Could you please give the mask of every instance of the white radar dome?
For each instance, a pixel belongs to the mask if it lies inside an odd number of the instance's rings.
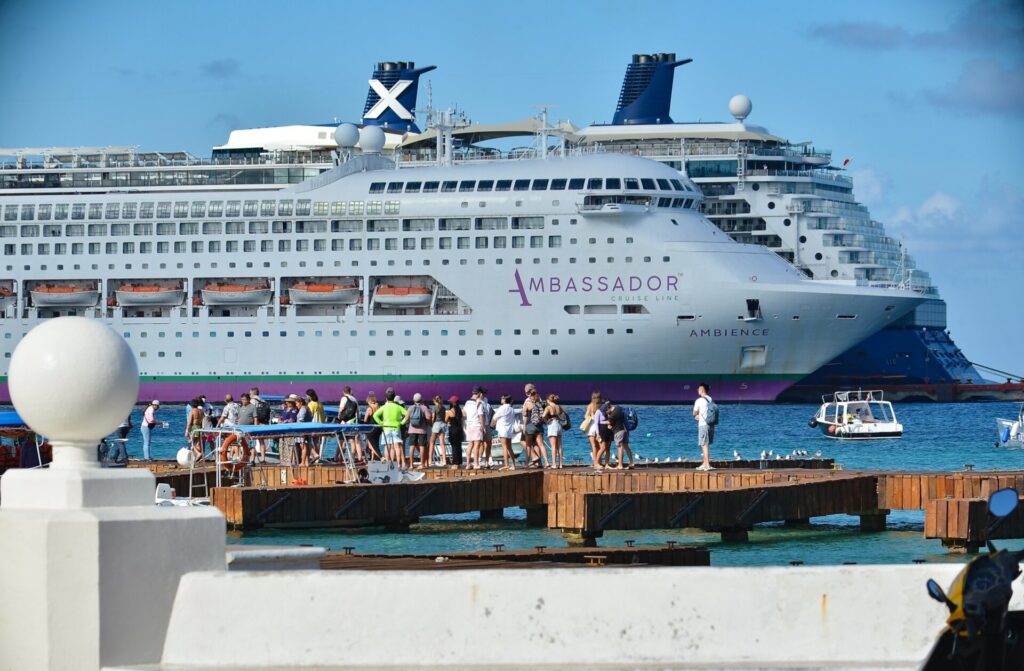
[[[359,141],[360,137],[358,128],[354,125],[350,123],[342,123],[336,129],[334,133],[334,138],[338,146],[346,148],[354,147]]]
[[[359,145],[363,152],[373,154],[380,153],[384,146],[385,142],[385,133],[379,126],[366,126],[359,132]]]
[[[752,103],[746,95],[739,94],[732,97],[729,102],[728,106],[730,114],[736,118],[741,123],[749,116],[752,110]]]

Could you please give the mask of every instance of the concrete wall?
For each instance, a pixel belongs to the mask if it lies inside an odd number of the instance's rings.
[[[944,621],[946,609],[926,596],[925,581],[932,576],[946,587],[960,567],[952,564],[759,568],[618,568],[550,570],[492,570],[433,572],[381,572],[193,573],[183,577],[173,611],[163,659],[165,665],[242,667],[476,665],[720,664],[725,665],[914,664],[925,656]],[[1019,585],[1013,606],[1024,608]]]

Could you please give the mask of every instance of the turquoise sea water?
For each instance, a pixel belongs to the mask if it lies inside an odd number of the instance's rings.
[[[746,458],[756,458],[763,449],[786,455],[794,450],[820,451],[850,469],[959,470],[971,463],[975,470],[1024,469],[1024,449],[995,448],[995,417],[1016,417],[1016,403],[995,402],[962,404],[896,404],[896,412],[906,431],[899,440],[846,443],[826,439],[806,424],[817,408],[812,404],[723,405],[717,440],[711,451],[714,459],[732,459],[734,449]],[[932,561],[962,561],[964,557],[947,554],[939,541],[923,539],[923,511],[897,511],[890,515],[888,532],[861,533],[856,517],[838,516],[814,518],[810,527],[796,529],[775,525],[757,525],[746,544],[722,544],[718,535],[694,530],[607,532],[598,545],[621,546],[627,538],[643,544],[672,541],[709,544],[713,565],[783,565],[797,559],[807,564],[866,563],[907,563],[917,558]],[[557,531],[526,528],[522,510],[509,508],[503,521],[479,521],[476,514],[426,517],[408,533],[395,534],[376,529],[346,530],[267,530],[228,534],[230,543],[273,544],[316,544],[336,551],[349,546],[362,553],[434,553],[486,549],[499,542],[507,548],[560,547],[566,543]],[[695,425],[688,406],[636,406],[641,425],[631,438],[634,451],[647,459],[699,459]],[[165,406],[158,415],[171,426],[154,431],[154,457],[171,459],[184,442],[185,406]],[[568,464],[575,458],[589,459],[589,445],[577,429],[566,436],[565,449]],[[141,440],[137,427],[130,437],[129,454],[141,455]],[[575,425],[582,419],[582,408],[569,409]],[[1010,548],[1024,548],[1024,540],[997,543]],[[136,428],[141,417],[141,407],[133,415]]]

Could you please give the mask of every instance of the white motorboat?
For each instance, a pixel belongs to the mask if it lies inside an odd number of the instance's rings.
[[[125,284],[120,286],[116,291],[117,303],[124,307],[149,306],[173,306],[180,305],[184,299],[184,292],[181,288],[170,286]]]
[[[297,305],[313,304],[317,305],[334,304],[350,305],[356,303],[359,297],[358,287],[353,284],[323,283],[298,283],[288,289],[290,303]]]
[[[997,447],[1024,447],[1024,403],[1019,407],[1017,419],[1009,419],[997,418]]]
[[[30,290],[33,306],[38,308],[47,307],[91,307],[96,305],[99,299],[99,291],[94,287],[75,285],[40,285]]]
[[[881,390],[866,391],[838,391],[831,395],[823,396],[823,402],[817,413],[809,422],[810,428],[819,428],[823,435],[831,439],[848,440],[863,440],[893,438],[899,438],[903,432],[903,426],[897,420],[892,405],[889,401],[885,401]]]

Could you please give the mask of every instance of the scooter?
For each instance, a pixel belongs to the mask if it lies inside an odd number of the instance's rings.
[[[932,578],[927,581],[928,595],[948,607],[950,614],[938,639],[922,667],[925,671],[954,670],[959,671],[1024,670],[1024,611],[1008,611],[1013,580],[1021,575],[1020,563],[1024,556],[1024,551],[997,550],[989,539],[994,530],[1018,507],[1018,494],[1013,488],[1005,488],[992,493],[988,501],[988,512],[996,518],[986,529],[985,536],[988,553],[974,558],[957,575],[946,594]]]

